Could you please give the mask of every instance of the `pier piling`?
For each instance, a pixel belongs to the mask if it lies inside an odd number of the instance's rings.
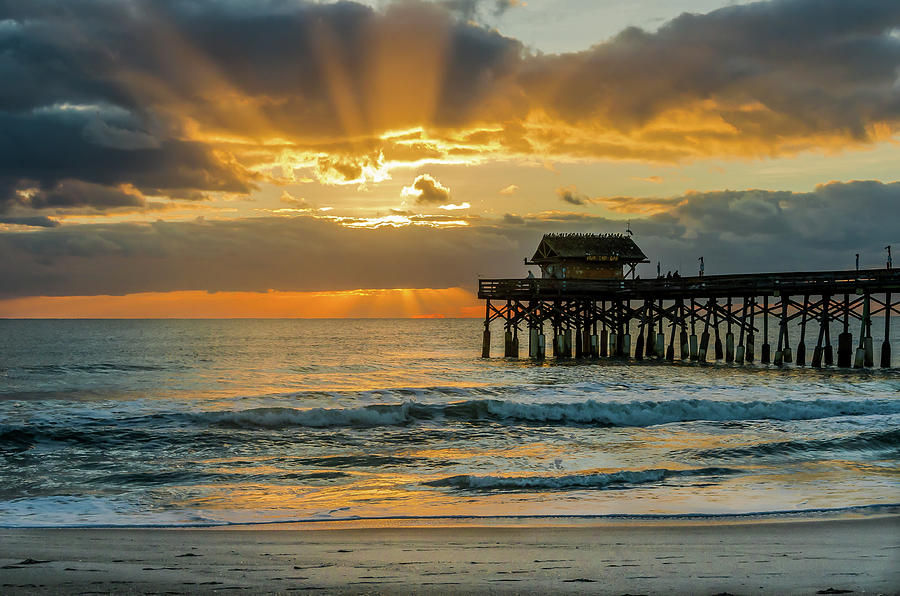
[[[762,315],[763,319],[763,343],[761,349],[761,364],[770,364],[770,353],[771,347],[769,343],[768,325],[769,303],[769,297],[766,293],[763,298],[764,298]]]
[[[503,324],[504,358],[519,358],[519,331],[527,335],[528,357],[538,362],[546,357],[545,325],[555,359],[580,358],[664,358],[672,362],[676,356],[676,340],[679,359],[706,362],[710,360],[710,341],[714,338],[715,359],[740,364],[754,363],[754,341],[758,330],[763,335],[762,362],[778,365],[807,365],[807,328],[811,323],[819,326],[810,364],[817,368],[833,364],[830,323],[843,322],[837,345],[838,366],[869,367],[875,366],[872,316],[884,317],[884,334],[878,362],[883,369],[891,367],[891,314],[900,312],[900,270],[874,270],[746,275],[644,280],[574,280],[564,279],[480,280],[478,296],[486,301],[481,357],[491,358],[491,322]],[[768,317],[775,316],[778,327],[777,343],[770,344]],[[860,320],[859,339],[855,347],[849,325],[851,318]],[[792,352],[790,327],[800,321],[796,352]],[[761,330],[754,326],[761,315]]]
[[[890,326],[891,304],[891,293],[887,291],[884,306],[884,339],[882,345],[880,363],[880,368],[889,368],[891,364]]]

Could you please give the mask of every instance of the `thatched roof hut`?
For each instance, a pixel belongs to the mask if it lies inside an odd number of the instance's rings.
[[[540,266],[543,277],[586,279],[622,279],[625,274],[624,269],[627,265],[631,274],[637,264],[649,262],[646,256],[629,235],[617,234],[591,234],[573,233],[571,234],[545,234],[528,264]]]

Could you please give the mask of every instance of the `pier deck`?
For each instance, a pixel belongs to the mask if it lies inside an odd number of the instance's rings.
[[[760,363],[780,365],[793,362],[803,367],[806,363],[807,328],[817,327],[811,366],[834,364],[830,326],[836,321],[842,326],[838,338],[838,366],[873,367],[872,316],[884,316],[884,329],[880,365],[886,368],[891,364],[890,314],[900,314],[900,302],[892,301],[892,296],[900,297],[900,269],[770,273],[650,279],[479,279],[478,297],[486,302],[482,356],[490,357],[490,324],[501,319],[504,326],[504,357],[518,357],[520,331],[528,331],[529,357],[539,360],[545,358],[545,327],[552,331],[552,355],[557,358],[643,357],[675,360],[676,342],[681,360],[706,361],[711,334],[715,336],[714,359],[741,363],[754,361],[756,335],[762,331]],[[850,321],[859,322],[858,346],[854,353]],[[769,339],[770,318],[777,337],[774,354]],[[795,356],[790,344],[790,333],[800,333]],[[631,332],[638,332],[632,351]]]

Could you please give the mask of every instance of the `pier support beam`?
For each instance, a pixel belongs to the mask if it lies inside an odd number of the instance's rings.
[[[882,368],[890,368],[891,364],[890,325],[890,319],[892,307],[891,298],[891,293],[887,292],[885,296],[884,332],[884,338],[881,349],[880,366]]]
[[[701,362],[706,362],[710,335],[709,330],[711,317],[714,310],[715,300],[711,298],[707,304],[705,316],[704,329],[700,337],[700,343],[698,351],[698,360]]]
[[[838,355],[837,366],[845,368],[849,368],[853,365],[852,335],[849,329],[849,322],[850,300],[849,294],[844,293],[843,298],[842,312],[843,320],[843,326],[842,331],[838,336]]]
[[[770,364],[770,355],[771,347],[769,343],[768,325],[769,303],[769,296],[767,292],[764,296],[763,309],[763,342],[761,350],[761,364]]]
[[[727,310],[726,329],[725,352],[725,362],[728,363],[734,362],[735,358],[735,352],[734,335],[732,331],[733,308],[732,307],[732,298],[728,296],[726,310]],[[742,332],[740,337],[743,337]]]
[[[742,303],[740,319],[739,339],[737,348],[735,354],[735,362],[738,364],[743,364],[745,359],[745,344],[744,346],[747,306],[747,298],[746,296],[742,298]]]
[[[699,357],[699,352],[698,339],[696,333],[696,306],[695,302],[692,298],[690,301],[690,335],[689,339],[690,353],[690,357],[691,361],[697,361]]]
[[[802,306],[801,323],[800,337],[797,348],[796,363],[799,366],[806,366],[806,348],[805,343],[807,318],[809,309],[809,296],[804,294]]]
[[[482,358],[490,358],[490,345],[491,341],[490,328],[490,312],[491,308],[489,298],[486,302],[486,311],[484,325],[482,348]]]
[[[824,311],[825,331],[824,337],[825,343],[823,350],[823,358],[825,366],[832,366],[834,363],[833,349],[831,339],[830,325],[832,318],[830,313],[831,301],[831,296],[829,295],[824,297],[823,307]]]
[[[865,313],[864,319],[865,319],[866,332],[865,345],[865,357],[864,362],[866,367],[870,368],[874,367],[874,355],[871,318],[871,308],[870,303],[871,297],[869,292],[866,292],[864,297],[865,303],[864,309]]]
[[[870,302],[868,293],[865,293],[863,301],[863,306],[862,315],[860,323],[860,338],[854,361],[854,368],[862,368],[867,366],[868,347],[867,343],[871,344],[871,340],[868,336],[868,321],[870,317]],[[865,341],[869,338],[869,342]]]
[[[750,297],[749,314],[747,324],[748,322],[749,327],[746,344],[745,357],[746,362],[752,364],[755,359],[755,349],[754,345],[755,337],[755,313],[756,301],[755,297]]]

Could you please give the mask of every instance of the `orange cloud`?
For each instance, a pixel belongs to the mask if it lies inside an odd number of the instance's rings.
[[[459,288],[421,289],[365,289],[329,292],[225,292],[211,293],[199,291],[150,292],[118,296],[100,295],[96,296],[28,297],[0,300],[0,317],[11,318],[334,318],[401,318],[478,317],[484,313],[473,292]]]

